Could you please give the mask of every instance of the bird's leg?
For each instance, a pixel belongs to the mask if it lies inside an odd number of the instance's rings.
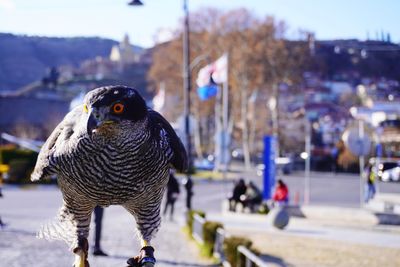
[[[87,213],[79,213],[77,212],[75,216],[77,217],[75,217],[77,224],[76,228],[77,240],[76,245],[73,249],[73,253],[75,254],[75,258],[74,267],[89,267],[89,263],[87,259],[88,255],[88,250],[89,246],[87,238],[89,234],[89,228],[91,216],[91,212]]]
[[[156,260],[154,256],[154,249],[150,244],[150,240],[148,241],[144,239],[142,239],[141,244],[142,244],[142,248],[140,251],[140,255],[139,255],[141,266],[143,266],[150,267],[155,265]]]
[[[79,237],[78,240],[77,246],[73,249],[73,253],[77,255],[75,255],[74,267],[89,267],[89,263],[87,259],[88,253],[88,242],[87,238],[83,237]]]
[[[127,261],[130,267],[135,267],[139,266],[143,267],[154,267],[156,260],[154,256],[154,249],[150,243],[151,239],[158,229],[160,225],[161,221],[160,212],[160,203],[156,203],[154,206],[146,205],[146,208],[138,210],[132,210],[129,206],[125,207],[136,219],[137,227],[142,247],[138,256],[131,258]]]
[[[151,246],[150,243],[151,242],[142,238],[140,242],[142,247]]]
[[[68,219],[73,223],[74,231],[73,235],[74,237],[71,244],[72,252],[75,254],[74,267],[89,267],[89,263],[87,259],[88,255],[88,250],[89,246],[87,238],[89,234],[89,229],[91,218],[91,214],[94,207],[91,205],[84,205],[82,201],[79,205],[72,201],[65,201],[60,215],[64,220]]]
[[[127,264],[128,262],[128,267],[153,267],[155,264],[156,260],[154,256],[154,248],[151,246],[150,237],[146,238],[145,237],[141,237],[140,239],[142,248],[141,249],[138,256],[128,259]]]

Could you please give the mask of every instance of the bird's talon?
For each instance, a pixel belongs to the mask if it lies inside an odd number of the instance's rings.
[[[82,252],[84,251],[80,251],[76,253],[75,260],[73,267],[90,267],[89,262],[87,260],[87,253]]]
[[[127,264],[128,262],[128,267],[151,267],[155,266],[156,260],[154,257],[154,248],[150,246],[146,246],[142,248],[140,252],[140,255],[133,258],[128,259]]]
[[[76,255],[75,257],[75,261],[73,267],[90,267],[88,260],[87,262],[88,252],[88,242],[86,238],[83,238],[78,240],[78,245],[77,247],[73,249],[73,251]]]
[[[155,265],[155,258],[151,258],[143,259],[139,261],[139,257],[137,256],[133,258],[131,258],[127,261],[128,265],[127,267],[154,267]]]
[[[150,262],[147,262],[143,263],[139,266],[144,267],[154,267],[155,265],[155,263]]]
[[[135,257],[128,259],[127,262],[128,266],[126,267],[136,267],[140,266],[139,263],[139,256],[135,256]]]

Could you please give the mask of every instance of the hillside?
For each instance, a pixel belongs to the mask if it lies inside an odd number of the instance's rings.
[[[114,40],[92,37],[61,38],[18,35],[4,33],[0,33],[0,91],[5,90],[13,90],[32,82],[41,79],[46,72],[46,69],[52,66],[69,65],[78,66],[83,60],[95,58],[97,56],[108,56],[113,45],[118,43]]]
[[[376,78],[383,77],[400,81],[400,45],[385,41],[378,41],[372,40],[364,41],[352,40],[347,40],[315,41],[315,55],[313,59],[315,70],[319,72],[325,77],[333,79],[341,78],[347,81],[350,77],[349,74],[357,74],[354,76]]]

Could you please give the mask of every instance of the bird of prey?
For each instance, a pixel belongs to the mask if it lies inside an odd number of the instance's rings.
[[[155,260],[150,242],[160,225],[160,206],[164,190],[168,180],[170,167],[181,171],[187,169],[187,156],[184,146],[169,123],[158,113],[147,107],[145,101],[136,89],[123,86],[108,86],[95,89],[87,93],[83,104],[70,111],[49,137],[41,149],[31,180],[36,181],[55,174],[64,200],[59,213],[56,226],[42,229],[42,236],[66,240],[75,256],[74,267],[88,267],[88,237],[92,211],[97,206],[122,205],[135,219],[142,247],[139,255],[128,260],[128,266],[154,266]]]

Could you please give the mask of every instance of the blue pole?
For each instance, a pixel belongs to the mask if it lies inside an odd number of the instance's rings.
[[[264,169],[264,182],[263,199],[266,200],[271,199],[272,194],[272,190],[275,183],[275,146],[276,138],[273,136],[265,136],[264,139],[264,152],[263,159],[265,168]]]

